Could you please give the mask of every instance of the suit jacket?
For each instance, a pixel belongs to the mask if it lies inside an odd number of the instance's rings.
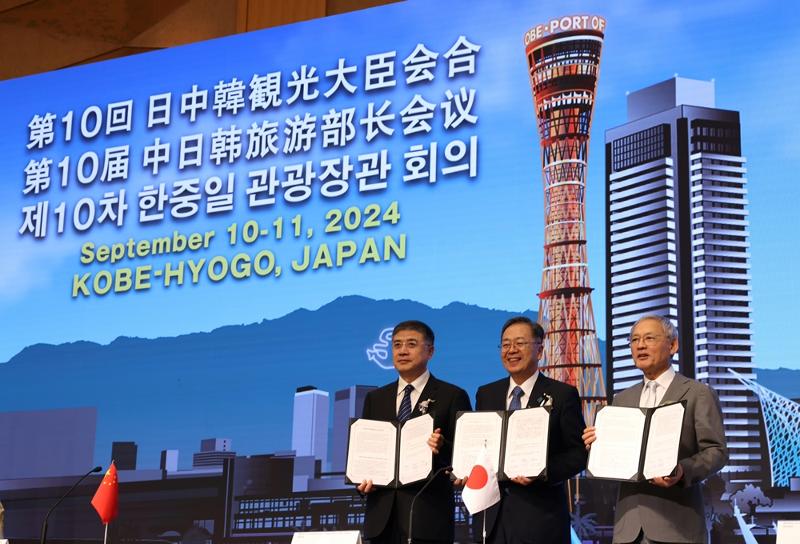
[[[501,502],[485,511],[487,536],[493,534],[501,511],[500,522],[506,537],[520,543],[568,544],[570,540],[570,520],[565,485],[565,481],[584,469],[587,461],[587,453],[581,437],[584,425],[579,395],[574,387],[549,378],[540,373],[536,380],[526,407],[539,406],[545,393],[553,399],[549,422],[548,462],[546,479],[537,479],[527,487],[511,482],[501,482]],[[479,387],[476,396],[476,410],[506,410],[509,378],[504,378],[495,382]],[[480,541],[483,519],[480,513],[475,519],[473,534]]]
[[[661,488],[647,482],[631,483],[621,483],[615,515],[614,542],[632,542],[642,529],[648,538],[659,541],[703,543],[707,541],[702,495],[699,483],[722,468],[727,463],[727,451],[719,401],[715,392],[707,386],[677,373],[659,404],[666,404],[683,400],[687,402],[680,441],[678,459],[684,473],[683,479],[671,488]],[[643,385],[640,383],[621,392],[614,399],[613,404],[619,406],[638,407]]]
[[[470,399],[463,389],[438,379],[431,375],[411,414],[412,418],[421,415],[418,402],[430,399],[428,412],[434,419],[434,428],[441,428],[445,443],[438,454],[434,455],[434,470],[451,464],[453,439],[457,411],[471,411]],[[416,501],[414,508],[413,538],[453,541],[454,536],[454,507],[453,486],[446,474],[440,473]],[[364,535],[367,539],[377,537],[389,523],[391,514],[397,516],[395,522],[407,536],[411,502],[414,496],[421,488],[424,481],[397,489],[378,488],[367,495]],[[397,421],[396,401],[397,393],[397,380],[368,393],[365,399],[362,417],[376,420]]]

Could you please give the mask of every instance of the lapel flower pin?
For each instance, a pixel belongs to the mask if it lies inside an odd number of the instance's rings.
[[[430,407],[430,404],[435,402],[435,400],[429,398],[427,399],[418,403],[418,408],[419,412],[423,415],[427,413]]]

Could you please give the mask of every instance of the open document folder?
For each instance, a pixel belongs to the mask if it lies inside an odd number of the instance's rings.
[[[371,480],[374,486],[399,487],[426,479],[431,474],[433,465],[432,451],[427,443],[434,429],[434,420],[428,413],[408,420],[404,422],[357,419],[351,422],[345,476],[346,483],[359,484],[365,480]]]
[[[453,463],[453,472],[456,477],[462,479],[468,476],[481,449],[485,446],[493,466],[497,468],[498,479],[504,481],[519,476],[534,478],[546,476],[550,407],[536,407],[511,411],[485,411],[461,412],[457,416],[454,444]]]
[[[679,447],[685,409],[685,401],[652,408],[641,408],[606,406],[598,411],[595,420],[596,441],[591,445],[587,467],[587,474],[594,478],[628,481],[638,481],[671,475],[677,464]]]

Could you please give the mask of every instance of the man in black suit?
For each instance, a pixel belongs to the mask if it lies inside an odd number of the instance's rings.
[[[533,479],[521,475],[514,477],[512,481],[501,483],[501,502],[475,517],[474,532],[477,541],[481,541],[485,514],[487,541],[493,544],[570,544],[570,522],[565,481],[585,468],[587,457],[581,436],[584,426],[579,395],[574,387],[549,378],[539,372],[538,363],[543,351],[544,332],[541,326],[522,316],[509,319],[502,328],[500,350],[501,360],[510,377],[479,387],[476,396],[476,410],[512,410],[524,407],[551,406],[549,425],[548,463],[545,477]]]
[[[363,418],[387,421],[402,421],[427,413],[433,417],[435,429],[428,442],[434,454],[434,470],[451,465],[452,447],[457,412],[471,410],[469,398],[464,390],[433,377],[426,366],[434,353],[434,334],[430,327],[419,321],[405,321],[394,327],[392,338],[393,361],[400,379],[368,393],[364,401]],[[373,487],[372,482],[367,479],[358,486],[359,491],[367,495],[364,535],[373,544],[405,544],[408,538],[410,505],[413,498],[422,487],[423,481],[397,489]],[[415,502],[412,534],[414,543],[436,544],[452,543],[454,538],[454,508],[453,487],[447,474],[439,473]]]

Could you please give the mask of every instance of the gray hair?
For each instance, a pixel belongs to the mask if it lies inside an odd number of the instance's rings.
[[[631,328],[630,335],[632,335],[634,328],[643,321],[648,320],[653,320],[659,322],[661,325],[664,333],[670,343],[674,341],[678,338],[678,334],[677,329],[669,318],[655,314],[647,314],[642,316],[635,322]]]

